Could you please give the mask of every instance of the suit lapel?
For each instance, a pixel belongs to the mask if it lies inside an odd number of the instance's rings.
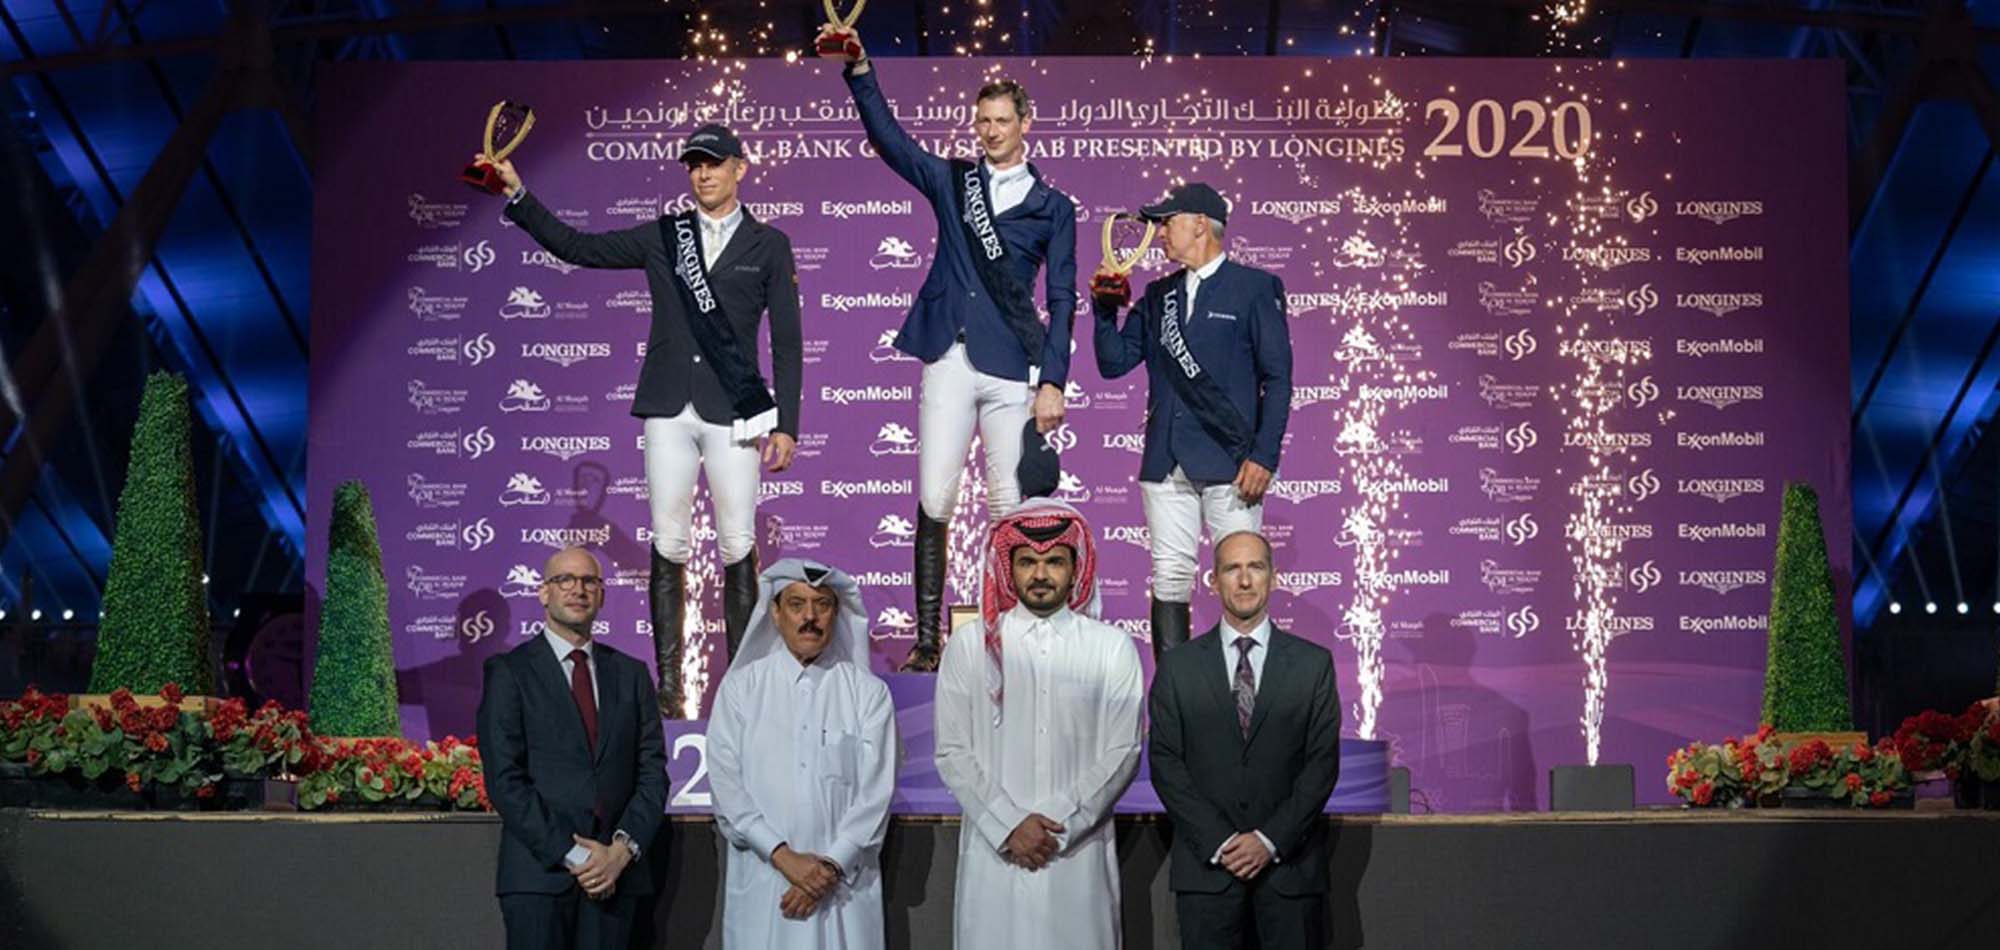
[[[714,266],[709,270],[709,274],[720,274],[763,241],[765,227],[750,216],[747,206],[743,211],[744,217],[718,257]]]
[[[1049,198],[1051,191],[1031,167],[1031,176],[1034,182],[1030,190],[1019,203],[997,216],[1002,218],[1029,214],[1040,211]],[[989,172],[989,194],[991,193]]]
[[[1284,688],[1289,679],[1287,670],[1291,645],[1289,636],[1272,625],[1269,648],[1263,668],[1264,678],[1258,683],[1246,745],[1254,741],[1272,705],[1276,702],[1277,690]]]
[[[1240,743],[1243,735],[1235,726],[1235,704],[1233,691],[1227,677],[1227,667],[1222,660],[1222,638],[1219,625],[1211,628],[1195,641],[1202,644],[1197,677],[1208,685],[1211,701],[1223,714],[1218,721],[1227,720],[1226,732]]]
[[[534,673],[530,681],[542,684],[547,693],[546,701],[567,713],[556,713],[556,718],[567,725],[577,746],[586,746],[588,735],[570,688],[570,683],[561,663],[543,638],[539,636],[527,646],[529,650],[528,661]]]

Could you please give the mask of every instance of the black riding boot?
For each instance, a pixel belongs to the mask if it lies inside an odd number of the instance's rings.
[[[651,551],[651,567],[648,591],[655,652],[659,673],[658,705],[661,716],[670,719],[685,719],[681,678],[685,607],[684,594],[685,566],[668,560],[655,549]]]
[[[1152,650],[1156,664],[1164,652],[1189,640],[1190,614],[1190,605],[1186,603],[1176,603],[1152,598],[1150,611]]]
[[[939,664],[943,635],[943,593],[946,577],[949,536],[949,522],[931,519],[919,506],[914,561],[914,575],[917,641],[901,669],[905,672],[935,672]]]

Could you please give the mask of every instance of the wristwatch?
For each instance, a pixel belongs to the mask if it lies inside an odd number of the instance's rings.
[[[615,832],[611,843],[617,845],[621,844],[629,851],[631,858],[635,861],[640,858],[642,850],[635,840],[626,832],[622,829]]]

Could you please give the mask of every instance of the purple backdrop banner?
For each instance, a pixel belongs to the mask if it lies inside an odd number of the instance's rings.
[[[881,82],[908,129],[937,152],[970,156],[970,91],[991,75],[1019,77],[1036,97],[1030,159],[1077,203],[1079,280],[1098,265],[1100,223],[1184,178],[1210,181],[1232,199],[1228,253],[1283,278],[1295,353],[1292,425],[1266,518],[1280,568],[1273,610],[1282,626],[1333,649],[1340,670],[1346,736],[1382,740],[1432,809],[1458,811],[1536,807],[1548,767],[1597,759],[1638,764],[1642,801],[1666,799],[1655,772],[1676,744],[1751,728],[1757,717],[1779,503],[1786,480],[1818,489],[1841,605],[1848,601],[1849,514],[1843,109],[1838,68],[1816,62],[1334,61],[1296,59],[884,60]],[[764,481],[757,536],[763,561],[805,555],[839,565],[863,581],[880,672],[909,650],[918,364],[888,345],[928,266],[936,228],[921,198],[874,157],[833,67],[778,61],[340,65],[321,96],[311,379],[309,577],[323,577],[326,503],[341,480],[363,478],[373,493],[390,589],[405,730],[414,735],[470,732],[484,658],[537,631],[539,566],[556,547],[582,542],[600,551],[613,582],[598,631],[610,644],[651,661],[644,592],[649,535],[637,421],[628,416],[650,312],[642,274],[578,269],[553,258],[501,218],[501,205],[454,182],[496,98],[528,101],[539,122],[514,160],[544,203],[579,229],[623,229],[688,205],[677,143],[701,121],[730,122],[755,157],[742,197],[795,243],[805,309],[805,397],[797,465]],[[1148,558],[1136,476],[1147,381],[1096,375],[1086,312],[1076,335],[1060,494],[1086,511],[1100,535],[1106,615],[1145,649]],[[688,676],[703,713],[722,669],[719,571],[705,490],[698,500]],[[985,517],[975,468],[953,524],[955,555],[971,550]],[[978,565],[955,556],[948,597],[975,603]],[[1155,246],[1134,284],[1172,270]],[[1217,614],[1198,596],[1198,627]]]

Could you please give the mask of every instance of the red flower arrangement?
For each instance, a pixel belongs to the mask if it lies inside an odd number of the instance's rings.
[[[1736,807],[1775,799],[1788,787],[1811,789],[1854,806],[1882,807],[1890,803],[1897,793],[1910,788],[1909,775],[1894,741],[1887,739],[1872,747],[1861,742],[1838,752],[1819,739],[1784,749],[1772,740],[1773,728],[1766,724],[1755,734],[1739,739],[1732,736],[1717,746],[1694,742],[1668,756],[1668,790],[1689,805],[1700,807]]]
[[[450,810],[491,810],[483,779],[483,770],[475,739],[460,740],[449,736],[440,741],[417,743],[401,739],[317,739],[317,768],[302,778],[299,800],[301,809],[314,810],[338,804],[433,806]]]

